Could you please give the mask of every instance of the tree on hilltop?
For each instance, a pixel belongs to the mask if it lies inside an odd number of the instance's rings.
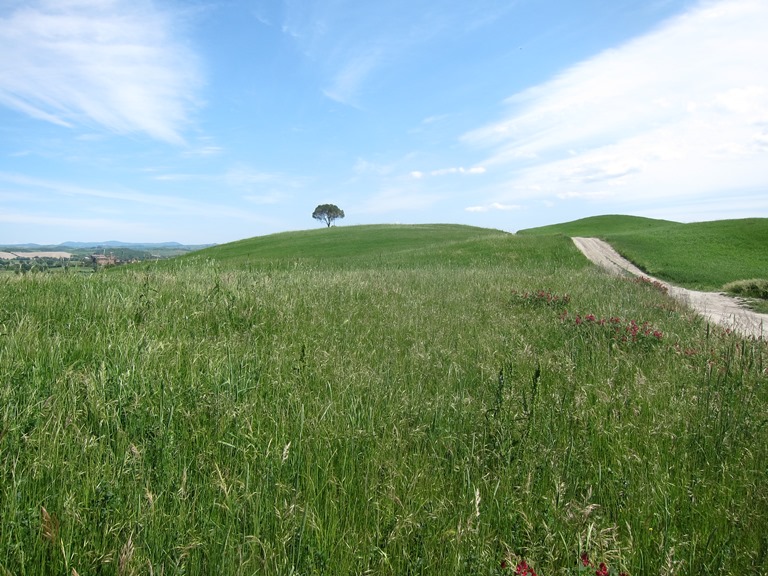
[[[341,218],[343,219],[345,215],[343,210],[342,210],[333,204],[323,204],[316,207],[312,215],[312,218],[325,222],[328,228],[335,220]]]

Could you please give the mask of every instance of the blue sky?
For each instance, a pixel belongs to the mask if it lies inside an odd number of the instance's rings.
[[[316,204],[335,203],[347,213],[340,225],[379,223],[460,223],[512,231],[599,214],[630,214],[683,221],[768,216],[768,4],[763,0],[389,0],[382,2],[346,0],[4,0],[0,12],[0,243],[122,240],[220,243],[269,233],[322,226],[310,216]]]

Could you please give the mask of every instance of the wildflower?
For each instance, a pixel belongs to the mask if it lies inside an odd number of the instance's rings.
[[[526,561],[521,561],[516,567],[515,574],[519,576],[537,576],[535,570],[528,565]]]
[[[609,572],[608,568],[604,562],[600,562],[598,569],[595,571],[596,576],[609,576]]]
[[[584,567],[586,567],[590,565],[589,557],[587,552],[582,552],[581,557],[580,555],[581,562]]]

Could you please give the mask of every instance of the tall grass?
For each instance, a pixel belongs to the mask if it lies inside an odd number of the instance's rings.
[[[287,260],[235,265],[208,259],[115,274],[6,276],[0,279],[0,574],[69,574],[491,574],[510,573],[501,564],[525,559],[540,575],[577,571],[580,552],[633,574],[759,573],[768,567],[768,408],[765,342],[743,340],[709,327],[654,288],[599,274],[562,238],[526,238],[494,234],[455,243],[382,254],[377,262]]]

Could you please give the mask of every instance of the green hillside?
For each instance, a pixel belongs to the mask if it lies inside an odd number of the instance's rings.
[[[649,274],[688,288],[707,290],[721,290],[724,285],[736,281],[768,277],[768,218],[757,218],[691,223],[687,224],[625,216],[600,216],[557,225],[521,231],[522,235],[562,234],[569,236],[593,236],[606,240],[620,253]]]
[[[350,258],[375,256],[387,252],[418,249],[446,243],[455,243],[499,234],[499,231],[469,226],[442,224],[420,225],[368,225],[335,227],[286,232],[251,238],[198,251],[195,256],[213,257],[222,260],[248,258],[272,259],[277,258],[332,258],[339,257]]]
[[[281,233],[252,238],[204,249],[167,264],[174,267],[179,261],[187,263],[212,261],[227,267],[284,267],[311,266],[356,268],[444,265],[449,262],[458,265],[478,259],[494,258],[504,260],[521,258],[521,254],[506,247],[515,237],[507,232],[461,225],[427,224],[423,225],[373,225],[336,227]]]

